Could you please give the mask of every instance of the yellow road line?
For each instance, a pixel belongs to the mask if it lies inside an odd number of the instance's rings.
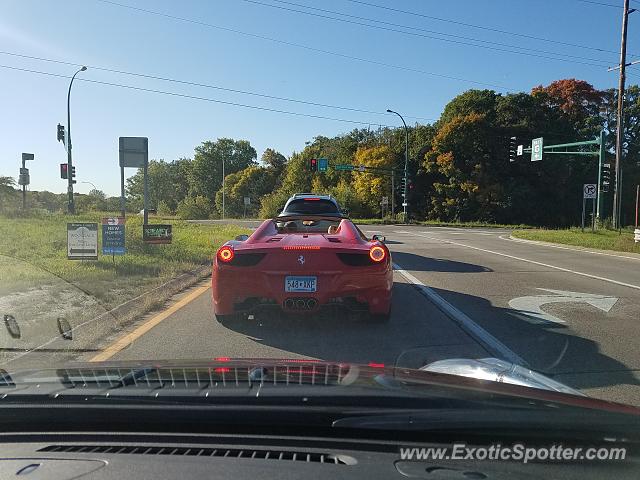
[[[206,285],[198,288],[194,291],[180,300],[172,306],[153,317],[141,325],[131,332],[123,336],[110,345],[101,352],[88,361],[95,362],[106,361],[117,353],[124,349],[140,337],[146,333],[165,319],[194,300],[206,291],[210,289],[210,285]]]

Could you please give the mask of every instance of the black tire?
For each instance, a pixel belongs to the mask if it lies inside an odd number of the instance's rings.
[[[231,322],[237,319],[238,319],[238,314],[233,314],[225,315],[215,314],[215,317],[218,322],[222,324]]]
[[[370,314],[369,317],[371,322],[374,323],[386,323],[390,320],[391,316],[391,310],[388,310],[390,311],[384,314]]]

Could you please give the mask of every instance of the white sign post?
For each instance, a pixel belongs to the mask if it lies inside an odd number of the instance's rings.
[[[532,140],[531,149],[531,161],[541,161],[543,158],[543,138],[541,137]]]
[[[67,257],[71,260],[98,260],[98,223],[67,223]]]
[[[582,223],[582,231],[584,232],[586,209],[586,203],[588,199],[591,199],[593,204],[592,227],[592,231],[595,232],[595,208],[597,196],[597,184],[583,184],[583,200]]]
[[[247,206],[249,206],[251,204],[250,197],[246,196],[245,196],[243,200],[244,200],[244,207],[243,218],[247,217],[246,216],[246,214]]]

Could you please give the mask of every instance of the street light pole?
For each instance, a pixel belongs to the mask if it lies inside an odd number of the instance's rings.
[[[405,132],[405,155],[404,178],[404,191],[403,195],[404,199],[403,204],[404,222],[408,222],[408,135],[408,128],[404,119],[400,113],[387,109],[387,113],[393,113],[399,116],[404,126]]]
[[[222,158],[222,210],[222,218],[224,221],[225,217],[225,165],[224,158]]]
[[[91,185],[93,188],[93,189],[97,191],[98,190],[96,186],[92,182],[86,181],[82,181],[79,183],[87,184]]]
[[[68,115],[67,124],[67,138],[68,168],[68,214],[75,214],[75,203],[73,193],[73,181],[72,148],[71,133],[70,110],[70,97],[72,85],[76,75],[82,71],[88,70],[86,66],[82,66],[72,77],[69,85],[67,101],[67,111]]]

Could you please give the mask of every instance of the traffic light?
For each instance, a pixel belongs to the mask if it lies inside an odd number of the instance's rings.
[[[309,163],[311,172],[312,171],[318,171],[318,161],[316,158],[312,158]]]
[[[66,163],[61,163],[60,166],[60,177],[63,179],[68,179],[68,164]]]
[[[76,182],[75,178],[76,176],[76,170],[75,166],[72,166],[71,169],[71,175],[72,183],[75,184]]]
[[[59,124],[57,126],[57,140],[62,142],[65,143],[65,128],[63,125]]]
[[[511,162],[515,162],[517,153],[517,137],[513,136],[515,137],[510,137],[509,142],[509,161]]]
[[[605,193],[609,191],[611,180],[611,163],[603,163],[602,167],[601,176],[601,191]]]

